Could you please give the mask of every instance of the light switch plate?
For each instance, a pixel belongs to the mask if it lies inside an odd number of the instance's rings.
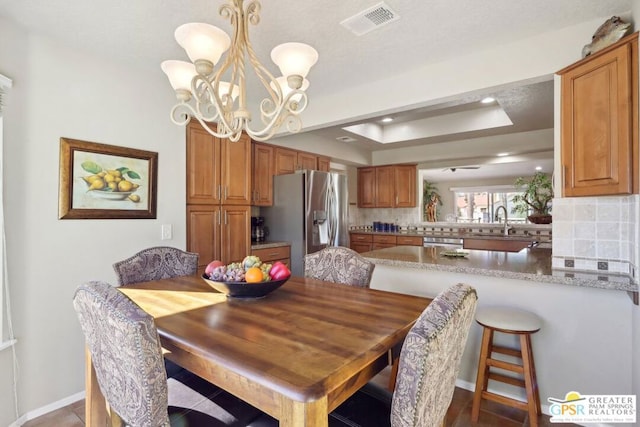
[[[163,224],[161,227],[161,239],[164,240],[171,240],[172,238],[172,225],[170,224]]]

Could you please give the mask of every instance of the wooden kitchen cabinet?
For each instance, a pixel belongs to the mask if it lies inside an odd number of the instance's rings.
[[[325,172],[330,172],[330,160],[332,160],[328,157],[322,156],[318,156],[317,161],[317,170]]]
[[[396,236],[396,244],[399,246],[423,246],[423,237],[421,236]]]
[[[310,153],[276,146],[274,156],[274,175],[278,175],[294,173],[298,170],[304,170],[302,169],[329,171],[330,158],[325,156],[320,156]]]
[[[298,168],[297,167],[297,151],[278,147],[275,147],[275,166],[274,175],[290,174],[295,172]]]
[[[397,246],[396,240],[396,236],[394,235],[374,234],[372,240],[372,250],[380,249],[385,248]]]
[[[270,145],[259,143],[253,143],[253,171],[252,176],[253,190],[252,205],[257,206],[271,206],[273,202],[274,148]]]
[[[376,207],[382,208],[383,207],[394,207],[395,191],[394,168],[393,166],[376,167],[376,188],[375,192],[376,202]]]
[[[302,152],[298,152],[297,157],[297,164],[299,169],[318,170],[317,163],[317,156],[309,153]]]
[[[250,233],[249,235],[251,214],[249,206],[187,205],[187,246],[188,250],[199,254],[199,271],[202,272],[208,263],[213,260],[220,260],[226,264],[241,261],[251,250]]]
[[[389,166],[370,167],[358,168],[358,180],[357,184],[358,192],[358,207],[366,208],[373,207],[416,207],[416,165],[393,165]]]
[[[416,165],[396,165],[394,169],[395,197],[395,203],[394,207],[416,207]]]
[[[364,168],[358,168],[357,178],[358,196],[358,207],[368,208],[371,207],[376,207],[376,167],[366,167]]]
[[[372,239],[373,235],[364,233],[350,233],[350,248],[355,251],[359,253],[367,252],[372,250],[372,244],[373,240]]]
[[[252,154],[251,139],[245,134],[236,142],[214,137],[202,128],[199,123],[192,121],[187,126],[187,143],[186,147],[187,159],[186,169],[187,175],[187,250],[199,254],[199,269],[203,270],[210,261],[217,259],[227,263],[240,261],[250,253],[251,204]]]
[[[273,263],[279,261],[290,267],[290,245],[286,245],[282,246],[268,248],[253,249],[251,254],[259,257],[262,262],[267,263]]]
[[[251,204],[251,159],[252,151],[250,138],[243,134],[239,141],[235,142],[225,139],[216,138],[203,129],[197,121],[191,121],[187,128],[187,146],[186,150],[187,160],[187,204],[226,204],[247,205]]]
[[[589,196],[638,193],[638,33],[635,33],[604,49],[558,72],[561,77],[561,141],[563,196]]]

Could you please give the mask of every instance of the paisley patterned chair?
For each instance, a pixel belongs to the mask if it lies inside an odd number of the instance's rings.
[[[356,252],[346,247],[337,246],[335,247],[328,247],[317,252],[304,256],[304,273],[305,277],[361,287],[369,287],[375,264],[367,260]]]
[[[190,389],[188,384],[181,383],[174,379],[167,380],[159,337],[153,318],[116,288],[105,282],[89,282],[77,288],[73,301],[95,369],[98,384],[110,408],[113,425],[128,425],[133,427],[188,426],[202,425],[211,426],[245,425],[261,413],[255,408],[214,387],[212,393],[206,397]],[[221,407],[217,402],[223,402]]]
[[[153,247],[142,250],[131,257],[113,264],[113,267],[116,273],[119,285],[127,285],[147,281],[173,277],[184,275],[191,275],[197,272],[199,257],[197,253],[188,252],[172,247]]]
[[[379,426],[408,427],[437,426],[444,425],[445,416],[452,399],[461,359],[474,316],[477,303],[476,291],[470,286],[458,283],[439,294],[420,316],[406,337],[400,354],[397,383],[393,394],[373,384],[369,383],[335,410],[331,415],[335,425],[362,426],[374,425]]]

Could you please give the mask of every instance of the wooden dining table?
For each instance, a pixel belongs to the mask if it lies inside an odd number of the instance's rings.
[[[398,351],[407,333],[431,299],[292,276],[285,284],[262,299],[235,300],[215,291],[199,276],[183,276],[174,278],[146,282],[119,288],[143,309],[154,317],[166,358],[180,365],[279,420],[281,427],[328,426],[328,414],[389,364],[390,350]],[[103,427],[106,416],[104,399],[97,384],[90,355],[87,351],[86,408],[86,425]]]

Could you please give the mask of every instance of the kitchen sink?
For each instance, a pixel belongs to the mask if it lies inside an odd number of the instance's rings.
[[[513,252],[518,252],[525,248],[534,246],[538,243],[531,238],[506,236],[479,236],[463,237],[463,249],[474,249],[498,251]]]

